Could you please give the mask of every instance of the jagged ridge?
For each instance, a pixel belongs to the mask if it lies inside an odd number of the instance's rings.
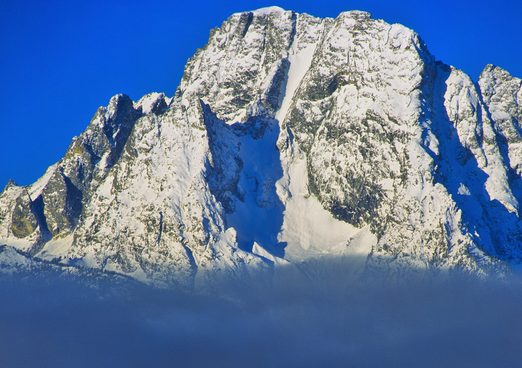
[[[64,157],[33,185],[21,188],[11,181],[0,196],[0,243],[14,247],[33,258],[125,274],[158,285],[176,285],[190,289],[210,284],[216,273],[235,277],[283,265],[287,267],[327,256],[363,259],[353,264],[353,274],[378,273],[394,277],[407,268],[429,276],[454,267],[476,273],[506,272],[520,263],[522,234],[519,216],[521,192],[521,81],[503,70],[488,64],[475,85],[465,73],[436,61],[418,35],[403,26],[372,19],[368,13],[353,11],[340,14],[336,19],[322,19],[277,8],[234,14],[210,35],[209,43],[188,61],[182,80],[173,99],[155,92],[134,103],[125,95],[114,96],[107,108],[100,108],[84,133],[73,140]]]

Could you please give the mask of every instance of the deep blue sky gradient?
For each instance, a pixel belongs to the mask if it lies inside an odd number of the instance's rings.
[[[428,2],[414,0],[390,1],[378,0],[312,1],[308,0],[271,2],[261,1],[109,1],[92,0],[87,2],[2,0],[0,16],[0,143],[0,192],[10,177],[21,185],[30,184],[43,174],[47,168],[63,156],[73,136],[78,135],[85,129],[98,107],[107,105],[110,97],[118,93],[125,93],[135,100],[148,93],[156,91],[172,96],[181,78],[186,60],[207,42],[210,29],[217,27],[233,13],[273,5],[321,17],[336,17],[341,11],[354,10],[369,11],[374,19],[383,19],[389,23],[400,23],[416,31],[427,44],[435,58],[465,71],[476,81],[482,69],[489,63],[502,67],[517,77],[522,77],[522,2],[518,0],[496,1],[441,0]]]

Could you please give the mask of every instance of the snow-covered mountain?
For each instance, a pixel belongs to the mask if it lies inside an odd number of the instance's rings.
[[[84,133],[74,138],[63,159],[49,168],[43,177],[30,186],[19,186],[10,181],[0,196],[0,272],[14,272],[40,263],[60,269],[89,269],[127,275],[144,282],[190,289],[205,287],[218,277],[241,277],[309,265],[320,274],[323,259],[340,261],[349,277],[370,273],[396,277],[407,271],[430,277],[456,268],[476,274],[509,273],[522,261],[522,229],[519,214],[522,197],[522,82],[497,66],[487,65],[476,84],[463,72],[435,60],[420,37],[405,26],[372,19],[368,13],[357,11],[341,13],[336,19],[320,18],[272,7],[233,15],[218,28],[211,31],[209,43],[188,60],[181,83],[172,99],[160,93],[150,93],[135,103],[124,95],[113,96],[107,107],[100,107]]]

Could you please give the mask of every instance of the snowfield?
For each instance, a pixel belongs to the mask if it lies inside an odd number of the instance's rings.
[[[480,276],[507,277],[520,268],[522,229],[519,217],[522,190],[520,157],[522,81],[489,64],[475,84],[465,73],[436,61],[418,35],[406,27],[372,19],[369,13],[354,11],[323,19],[270,6],[253,12],[235,13],[210,35],[209,42],[188,61],[182,81],[173,97],[153,92],[135,102],[125,95],[114,96],[106,107],[100,107],[86,130],[73,140],[63,159],[51,166],[41,179],[25,188],[10,183],[0,195],[0,245],[4,245],[2,268],[25,270],[37,264],[122,275],[152,285],[205,293],[216,288],[216,279],[244,279],[267,273],[277,275],[281,267],[299,271],[305,265],[315,265],[319,275],[333,258],[348,266],[344,276],[352,280],[374,274],[384,279],[400,279],[406,272],[425,279],[445,277],[457,270]]]

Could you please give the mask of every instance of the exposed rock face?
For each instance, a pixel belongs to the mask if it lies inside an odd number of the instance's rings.
[[[522,192],[522,132],[519,123],[522,113],[522,81],[497,67],[487,65],[476,85],[465,73],[435,61],[418,35],[401,25],[391,25],[358,11],[342,13],[335,19],[322,19],[276,8],[232,15],[220,28],[212,31],[208,44],[188,61],[181,83],[173,99],[154,92],[134,103],[125,95],[113,96],[107,108],[100,108],[83,134],[72,142],[63,159],[34,184],[24,188],[10,182],[0,196],[0,243],[19,249],[33,259],[116,272],[159,285],[178,285],[189,289],[206,285],[218,274],[237,277],[283,265],[315,262],[325,256],[363,259],[353,264],[353,275],[374,271],[393,278],[408,268],[430,276],[455,267],[479,274],[509,272],[509,266],[521,263],[522,231],[519,215]]]

